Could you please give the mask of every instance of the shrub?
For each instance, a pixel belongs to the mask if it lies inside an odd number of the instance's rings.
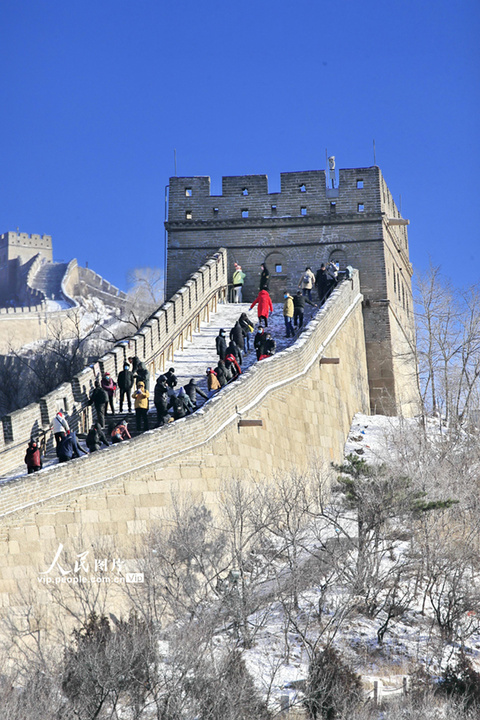
[[[473,667],[470,660],[466,656],[464,652],[461,652],[456,665],[447,667],[439,684],[439,692],[461,702],[467,710],[480,709],[480,674]]]
[[[321,652],[316,653],[310,662],[305,704],[309,717],[313,719],[332,720],[352,711],[361,698],[361,679],[343,660],[333,648],[329,647]]]

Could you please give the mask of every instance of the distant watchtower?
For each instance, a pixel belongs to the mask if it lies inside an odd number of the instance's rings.
[[[244,300],[253,300],[257,295],[261,263],[266,263],[271,275],[271,292],[274,302],[281,302],[284,290],[295,291],[306,267],[310,266],[315,273],[323,261],[338,260],[341,269],[350,264],[360,270],[361,290],[364,297],[364,319],[372,412],[411,415],[418,412],[418,394],[416,380],[416,366],[412,353],[415,342],[411,281],[412,269],[409,259],[407,231],[408,220],[402,218],[379,168],[339,169],[337,181],[332,182],[333,167],[329,172],[328,182],[324,171],[313,171],[282,173],[280,193],[269,193],[267,175],[222,177],[222,196],[211,196],[209,177],[170,177],[167,229],[168,233],[167,296],[173,294],[216,248],[227,247],[232,272],[234,261],[240,263],[246,275]]]
[[[52,236],[14,232],[6,232],[0,235],[0,304],[22,295],[24,283],[24,277],[36,256],[41,256],[48,262],[52,262]]]
[[[7,261],[13,260],[18,258],[22,265],[40,253],[47,261],[52,262],[52,240],[51,236],[34,234],[30,235],[26,233],[7,232],[0,235],[0,266],[4,265]]]

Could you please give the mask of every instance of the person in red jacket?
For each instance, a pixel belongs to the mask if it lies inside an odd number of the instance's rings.
[[[258,304],[258,309],[257,309],[259,321],[260,323],[263,319],[266,328],[268,325],[268,320],[269,312],[273,313],[273,306],[271,298],[267,290],[261,290],[258,295],[255,301],[250,305],[250,311],[254,306]]]
[[[38,444],[36,440],[32,439],[29,443],[24,460],[27,466],[28,474],[30,474],[38,471],[42,468],[42,464],[40,450]]]

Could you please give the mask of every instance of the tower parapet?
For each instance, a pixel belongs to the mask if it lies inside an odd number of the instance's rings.
[[[7,232],[0,235],[0,267],[10,260],[18,258],[21,264],[25,264],[39,253],[48,262],[52,262],[52,238],[48,235],[31,234],[16,232]]]
[[[361,289],[364,299],[364,318],[372,410],[388,414],[414,414],[419,410],[416,380],[416,367],[412,352],[415,342],[411,280],[412,268],[409,259],[407,231],[408,220],[402,218],[379,167],[334,169],[328,179],[324,170],[281,173],[281,192],[269,193],[267,175],[247,175],[222,178],[222,195],[210,195],[210,177],[174,177],[170,179],[167,228],[168,233],[167,294],[171,293],[218,247],[228,248],[230,279],[234,262],[239,263],[246,274],[243,297],[250,301],[255,298],[259,287],[260,265],[266,263],[270,272],[270,291],[274,302],[282,301],[284,291],[295,292],[307,265],[316,273],[322,262],[337,261],[342,269],[349,265],[360,269]]]

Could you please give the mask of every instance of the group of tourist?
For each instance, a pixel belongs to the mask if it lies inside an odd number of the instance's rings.
[[[199,388],[194,378],[177,390],[178,380],[173,367],[157,378],[153,394],[153,401],[156,411],[157,427],[185,417],[197,409],[198,397],[205,399],[242,374],[244,355],[254,350],[258,361],[272,356],[276,350],[276,342],[268,328],[268,317],[275,311],[269,292],[270,274],[264,262],[261,266],[259,293],[249,308],[257,307],[258,325],[255,333],[254,324],[244,311],[230,330],[228,338],[225,329],[220,329],[215,344],[218,360],[216,367],[208,367],[206,371],[208,394]],[[105,430],[105,422],[109,412],[115,416],[114,397],[119,390],[119,410],[121,414],[125,403],[129,414],[135,409],[136,431],[149,431],[149,373],[146,365],[136,355],[126,361],[115,382],[108,371],[96,379],[88,403],[95,408],[96,418],[85,439],[86,445],[90,452],[98,451],[101,447],[131,439],[127,418],[114,422]],[[323,263],[315,275],[307,265],[298,283],[298,289],[294,295],[284,292],[283,314],[287,339],[293,337],[297,329],[303,329],[305,304],[318,307],[312,300],[312,289],[317,288],[319,306],[323,304],[338,282],[338,263]],[[65,462],[86,453],[79,443],[75,433],[70,429],[64,412],[59,410],[54,417],[52,427],[59,462]],[[43,468],[39,440],[31,438],[24,459],[30,474]],[[239,264],[235,263],[233,277],[234,303],[241,303],[243,286],[246,276]]]

